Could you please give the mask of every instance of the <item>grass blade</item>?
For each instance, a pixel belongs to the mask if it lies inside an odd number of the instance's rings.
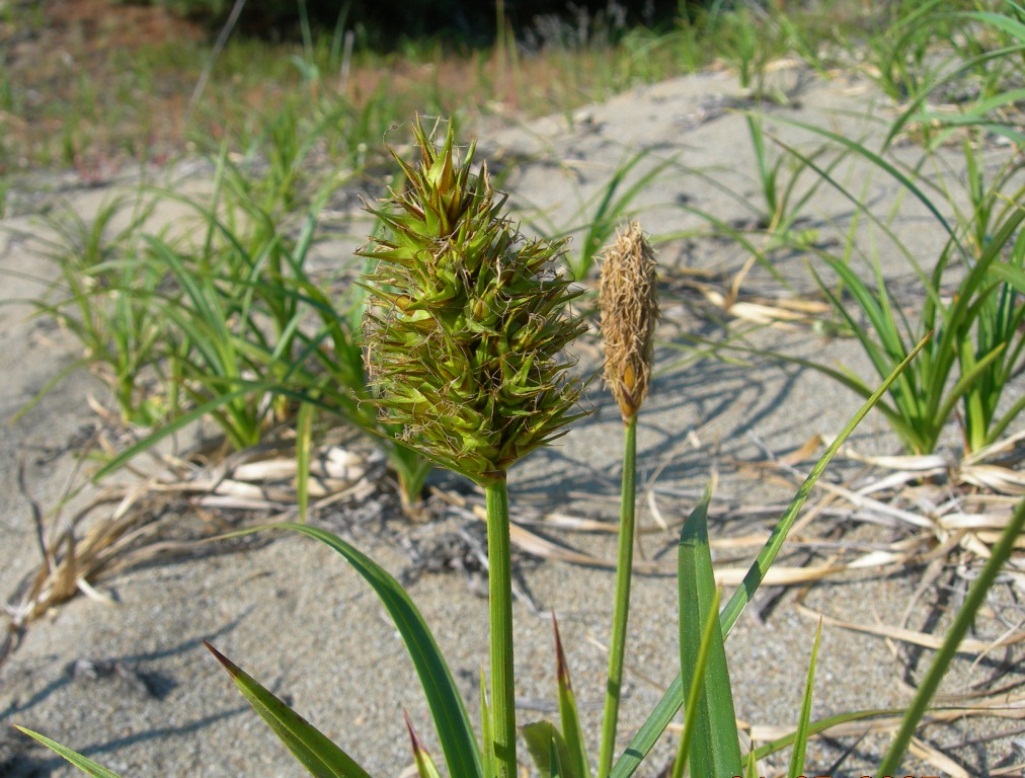
[[[252,383],[218,396],[196,407],[127,448],[102,467],[93,477],[94,482],[98,482],[107,475],[117,470],[136,456],[150,449],[163,439],[172,435],[208,413],[229,403],[234,400],[263,389],[272,389],[272,385]]]
[[[50,749],[83,772],[95,778],[119,778],[118,775],[76,752],[41,734],[20,726],[14,725],[16,729],[33,738],[43,745]]]
[[[551,765],[551,770],[550,772],[551,778],[562,778],[566,775],[563,771],[562,764],[560,760],[557,743],[553,737],[549,744],[549,758]]]
[[[441,778],[440,774],[432,758],[424,745],[416,733],[408,716],[408,714],[404,714],[405,722],[410,738],[416,766],[420,778]]]
[[[615,194],[632,169],[640,163],[652,150],[644,149],[638,152],[616,171],[607,184],[603,195],[596,211],[589,220],[587,232],[581,241],[581,249],[579,258],[571,270],[576,281],[584,281],[593,264],[598,251],[613,234],[617,225],[622,222],[628,213],[628,207],[638,194],[648,188],[649,184],[671,164],[672,160],[662,160],[633,183],[617,199]]]
[[[778,121],[807,131],[832,141],[863,157],[896,180],[922,204],[935,218],[950,238],[963,253],[964,249],[954,230],[936,206],[912,180],[884,158],[861,144],[844,136],[817,126],[794,120],[777,117]]]
[[[462,698],[440,651],[422,616],[402,586],[378,564],[332,533],[307,525],[285,523],[273,526],[296,531],[323,543],[342,555],[371,586],[384,604],[401,635],[417,671],[434,720],[450,774],[454,776],[483,776],[480,754]]]
[[[683,778],[690,747],[696,727],[693,724],[697,719],[704,677],[711,646],[717,638],[721,642],[721,629],[718,623],[718,610],[721,592],[718,587],[715,592],[715,597],[702,632],[700,647],[688,692],[684,716],[684,727],[673,769],[673,778]],[[684,641],[684,621],[680,620],[680,642],[682,647]]]
[[[678,548],[681,672],[685,680],[685,692],[689,694],[695,684],[700,684],[696,714],[686,724],[693,729],[689,758],[691,774],[697,776],[735,776],[743,772],[732,692],[726,659],[723,632],[713,633],[711,642],[705,649],[707,663],[701,676],[693,676],[702,655],[702,630],[697,629],[717,613],[716,604],[718,600],[707,531],[707,511],[712,493],[710,485],[684,524]]]
[[[29,412],[56,386],[69,376],[81,369],[88,367],[91,361],[88,357],[74,361],[62,369],[41,388],[34,396],[9,418],[8,423],[13,425]]]
[[[340,748],[316,728],[209,644],[204,641],[206,646],[229,673],[243,695],[294,755],[310,773],[318,778],[370,778],[369,774]]]
[[[798,778],[803,772],[805,754],[809,732],[815,672],[822,630],[822,620],[820,617],[809,663],[800,716],[798,723],[788,774],[788,778]]]
[[[1005,262],[993,264],[989,269],[990,273],[1012,286],[1020,292],[1025,294],[1025,270]]]
[[[889,389],[929,340],[927,335],[890,374],[845,426],[813,468],[784,513],[738,589],[734,593],[721,614],[724,634],[728,634],[761,583],[765,573],[775,560],[800,510],[814,486],[838,450],[869,411]]]
[[[566,778],[583,778],[570,769],[572,757],[568,745],[555,725],[547,720],[525,724],[522,729],[523,737],[541,778],[555,778],[559,776]]]
[[[556,620],[553,613],[553,628],[556,648],[559,714],[563,737],[567,746],[567,770],[574,775],[585,778],[590,775],[586,751],[586,747],[580,726],[578,711],[567,664]]]
[[[904,709],[872,709],[839,714],[810,723],[807,728],[807,736],[810,737],[848,722],[903,715]],[[794,732],[764,744],[749,752],[749,756],[757,760],[779,751],[795,743],[797,739],[797,733]]]
[[[946,73],[921,91],[911,102],[903,114],[893,123],[883,144],[884,149],[890,147],[910,121],[914,120],[918,115],[922,106],[927,103],[928,99],[944,86],[964,76],[985,63],[993,61],[998,62],[1013,56],[1020,56],[1024,46],[1019,44],[991,50],[958,63],[958,67]]]

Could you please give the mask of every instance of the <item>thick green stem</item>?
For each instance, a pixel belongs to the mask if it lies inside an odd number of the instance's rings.
[[[637,417],[635,413],[627,422],[626,427],[622,481],[616,588],[611,638],[610,642],[607,687],[604,709],[598,772],[598,778],[605,778],[611,769],[616,736],[621,689],[623,661],[626,638],[631,583],[634,540],[636,485],[636,435]]]
[[[515,690],[514,679],[510,533],[507,485],[504,472],[500,478],[487,483],[485,487],[487,512],[488,542],[490,641],[492,698],[493,746],[498,775],[502,778],[513,778],[517,775],[516,756]]]

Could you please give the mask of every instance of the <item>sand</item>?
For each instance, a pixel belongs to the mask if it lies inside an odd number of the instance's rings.
[[[737,274],[748,257],[739,244],[696,234],[707,225],[698,212],[744,227],[761,203],[744,109],[763,111],[766,129],[809,155],[824,141],[792,123],[809,123],[877,147],[897,110],[866,81],[838,74],[827,81],[794,63],[776,72],[778,86],[792,95],[790,107],[749,103],[732,74],[711,72],[645,86],[566,116],[479,128],[480,148],[527,227],[563,228],[585,224],[612,172],[643,150],[624,186],[659,167],[630,209],[659,243],[664,283],[657,370],[639,432],[641,482],[653,488],[641,507],[644,555],[660,572],[637,576],[633,594],[621,742],[637,729],[678,670],[674,549],[678,523],[690,512],[716,463],[721,476],[713,512],[712,537],[764,533],[794,490],[735,465],[793,451],[815,435],[834,436],[860,405],[859,398],[812,370],[762,359],[749,366],[693,357],[680,338],[688,332],[717,338],[725,315],[688,282],[699,270],[711,285]],[[127,776],[298,776],[304,773],[246,704],[201,642],[208,640],[350,751],[373,775],[400,776],[412,763],[401,712],[405,710],[437,755],[436,738],[411,664],[393,625],[369,588],[338,556],[308,540],[288,535],[257,545],[156,560],[95,584],[115,605],[81,595],[31,624],[0,668],[0,774],[9,778],[73,775],[75,771],[7,726],[13,723],[37,729]],[[804,590],[774,590],[741,619],[727,646],[739,718],[754,725],[788,727],[797,719],[816,623],[810,610],[873,626],[899,625],[924,568],[898,565],[839,576]],[[416,561],[440,554],[439,546],[481,538],[481,524],[462,510],[437,511],[433,522],[414,525],[402,516],[386,483],[357,500],[343,501],[315,516],[315,522],[341,534],[409,584],[409,593],[429,621],[476,722],[478,674],[487,657],[486,605],[478,579],[465,572],[434,573]],[[593,755],[597,744],[614,576],[609,570],[517,554],[522,597],[515,606],[519,721],[554,716],[555,682],[549,611],[557,613]],[[25,489],[44,510],[53,510],[70,479],[83,484],[90,465],[76,472],[75,452],[97,423],[87,397],[105,398],[100,382],[81,372],[62,382],[16,423],[0,427],[1,593],[14,599],[20,581],[39,565],[30,503],[17,480],[22,465]],[[0,416],[10,417],[80,354],[73,340],[16,300],[39,295],[52,268],[41,257],[41,207],[62,201],[87,220],[112,193],[133,191],[137,180],[130,176],[101,188],[65,187],[0,223],[0,322],[5,368],[0,374]],[[593,413],[552,448],[532,455],[509,475],[514,513],[530,518],[559,514],[615,521],[622,427],[615,404],[595,381],[585,401]],[[919,652],[911,670],[883,636],[825,626],[816,678],[814,716],[905,705],[932,652]],[[926,263],[935,258],[945,238],[929,215],[882,172],[851,156],[832,173],[880,215],[899,204],[891,229]],[[994,775],[1025,758],[1015,744],[1016,722],[987,718],[927,728],[922,737],[945,750],[966,775]],[[854,339],[826,337],[807,323],[756,331],[753,343],[872,374]],[[871,775],[888,736],[814,741],[806,760],[808,775]],[[757,265],[743,282],[744,293],[768,297],[814,291],[810,252],[778,254],[775,265],[788,287]],[[833,188],[822,185],[805,205],[799,228],[816,240],[842,239],[852,220],[852,204]],[[1022,682],[1011,649],[959,664],[944,693],[954,693],[995,675],[1004,686]],[[877,246],[888,284],[912,310],[922,300],[907,262],[884,240]],[[606,560],[614,558],[612,535],[529,525],[531,531]],[[909,533],[908,527],[849,525],[834,537],[863,549],[880,548]],[[882,419],[872,414],[853,436],[857,450],[897,454],[900,446]],[[907,626],[942,633],[950,618],[932,606],[944,591],[929,586]],[[209,183],[209,167],[192,162],[173,173],[174,186],[200,192]],[[358,238],[327,240],[316,252],[324,266],[349,258]],[[638,775],[659,776],[675,750],[675,737],[664,738]],[[955,182],[963,166],[956,147],[938,152],[947,180]],[[859,469],[846,460],[831,470],[832,481],[851,483]],[[910,756],[903,768],[908,775],[937,775],[937,768]],[[597,366],[593,338],[580,347],[580,371]],[[917,144],[895,146],[892,157],[910,163],[922,154]],[[765,761],[762,774],[785,773],[787,752]],[[822,538],[840,519],[822,517],[807,531]],[[719,563],[739,568],[754,556],[750,548]],[[996,146],[986,155],[989,166],[1005,161],[1010,150]],[[465,492],[467,487],[439,474],[435,486]],[[161,209],[156,219],[174,225],[184,215]],[[951,573],[939,580],[956,588],[964,581]],[[797,191],[815,179],[806,172]]]

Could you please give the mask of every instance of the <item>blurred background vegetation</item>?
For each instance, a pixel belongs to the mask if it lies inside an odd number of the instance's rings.
[[[940,24],[923,36],[887,37],[903,20],[921,17],[922,0],[871,3],[855,0],[332,0],[0,0],[0,215],[11,209],[10,193],[22,185],[11,177],[41,170],[72,171],[88,184],[106,181],[127,162],[161,166],[183,157],[219,154],[224,148],[245,158],[267,160],[301,145],[304,164],[327,164],[364,171],[381,159],[385,142],[399,143],[404,129],[393,129],[413,115],[451,117],[456,123],[505,122],[572,110],[632,88],[716,65],[736,69],[744,87],[756,94],[767,70],[781,57],[796,57],[824,75],[834,68],[852,68],[904,90],[903,65],[921,58],[935,42],[947,40],[958,23]],[[986,6],[991,0],[950,0],[941,5],[948,12]]]
[[[478,0],[319,0],[262,0],[247,3],[240,13],[239,26],[245,33],[268,39],[298,38],[304,15],[316,27],[329,30],[338,24],[348,22],[363,40],[377,47],[392,48],[400,38],[440,37],[457,46],[480,46],[494,43],[497,28],[496,17],[503,14],[515,33],[521,34],[530,28],[538,17],[551,16],[570,20],[605,15],[621,19],[623,24],[671,25],[676,14],[700,3],[677,0],[649,0],[619,3],[602,0],[507,0],[497,3]],[[200,22],[212,30],[224,23],[235,5],[235,0],[149,0],[149,4],[163,6],[173,13]],[[701,0],[708,6],[715,0]]]

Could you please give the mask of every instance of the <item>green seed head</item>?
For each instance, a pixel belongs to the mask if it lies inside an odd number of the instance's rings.
[[[601,269],[599,299],[605,356],[604,377],[619,405],[624,422],[636,415],[647,393],[653,357],[654,335],[659,315],[656,291],[656,260],[639,224],[632,221],[607,251]]]
[[[577,294],[552,270],[564,243],[525,239],[502,213],[505,197],[494,192],[485,166],[478,175],[470,172],[474,149],[471,145],[461,162],[455,156],[451,126],[441,147],[435,148],[418,122],[413,131],[421,154],[417,168],[398,160],[407,179],[405,188],[371,211],[388,227],[388,236],[373,239],[359,253],[379,262],[365,282],[373,300],[365,315],[366,359],[382,420],[401,426],[404,441],[432,459],[483,484],[503,477],[507,468],[530,451],[557,437],[571,420],[583,384],[565,374],[570,363],[561,356],[565,346],[585,330],[584,324],[568,315],[568,303]]]

